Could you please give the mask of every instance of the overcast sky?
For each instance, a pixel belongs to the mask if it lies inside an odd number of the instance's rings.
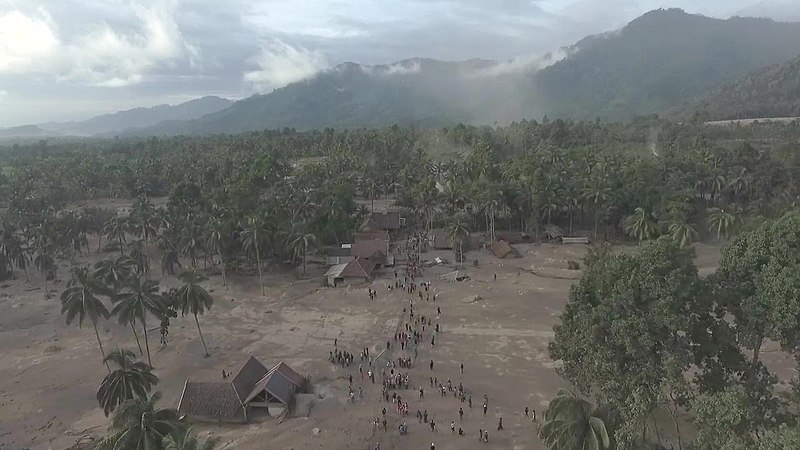
[[[164,103],[174,104],[204,95],[220,95],[233,99],[271,90],[346,61],[368,64],[387,63],[416,56],[452,60],[475,58],[525,60],[571,44],[586,35],[617,29],[644,12],[661,7],[681,7],[689,12],[724,18],[734,15],[767,16],[777,20],[800,21],[800,0],[0,0],[0,127],[55,120],[84,119],[96,114]]]

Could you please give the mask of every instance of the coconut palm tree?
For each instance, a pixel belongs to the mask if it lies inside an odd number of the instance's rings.
[[[623,229],[628,235],[635,238],[641,242],[642,241],[652,239],[656,237],[658,233],[658,227],[652,215],[643,208],[641,207],[636,207],[632,215],[628,216],[623,222]]]
[[[87,267],[75,267],[72,271],[72,277],[68,283],[65,291],[61,294],[62,314],[66,314],[66,324],[71,324],[74,319],[78,317],[78,326],[82,327],[85,318],[89,319],[92,323],[103,360],[108,368],[104,351],[97,327],[98,319],[110,317],[106,307],[96,295],[108,293],[95,276]]]
[[[465,257],[463,250],[463,243],[469,236],[469,229],[468,225],[462,216],[459,215],[455,216],[453,221],[446,230],[448,237],[453,244],[458,243],[459,249],[459,256],[461,266],[463,269],[463,264]]]
[[[130,224],[129,217],[117,214],[104,224],[103,231],[108,241],[117,241],[119,247],[120,255],[124,255],[125,246],[127,242],[125,237],[130,230]]]
[[[112,303],[116,303],[119,294],[123,287],[134,274],[134,268],[136,264],[132,258],[127,256],[120,256],[116,258],[101,260],[95,264],[95,271],[96,275],[105,285],[111,292],[110,296]],[[129,324],[135,338],[140,354],[144,354],[135,325],[135,318]]]
[[[685,247],[698,239],[699,235],[694,224],[679,220],[673,220],[667,223],[667,230],[670,236],[675,243],[682,247]]]
[[[560,389],[555,397],[550,403],[545,413],[545,419],[539,433],[542,440],[551,450],[602,450],[611,448],[611,441],[609,433],[603,420],[598,417],[591,404],[565,389]]]
[[[197,217],[193,214],[187,214],[182,226],[179,240],[180,244],[180,250],[181,254],[189,256],[193,267],[197,267],[197,252],[202,249],[202,234],[199,226]]]
[[[263,276],[260,251],[266,236],[266,231],[264,222],[260,217],[252,216],[247,219],[240,235],[243,247],[246,251],[255,253],[259,275],[259,280],[261,288],[262,296],[266,296],[263,280]]]
[[[162,441],[169,435],[180,432],[185,427],[180,421],[176,409],[158,409],[155,405],[161,398],[160,392],[155,392],[149,399],[137,398],[124,401],[115,411],[108,433],[96,446],[96,450],[163,450]]]
[[[217,439],[211,439],[203,441],[199,440],[191,427],[189,427],[173,433],[165,437],[162,443],[164,450],[213,450],[217,444]]]
[[[151,371],[151,367],[141,361],[137,361],[134,353],[126,349],[116,349],[110,352],[103,361],[115,365],[116,369],[105,376],[97,392],[96,398],[107,416],[126,400],[137,398],[146,399],[153,386],[157,384],[159,380]]]
[[[55,249],[53,240],[47,228],[43,224],[34,228],[33,233],[32,246],[35,252],[34,264],[38,271],[43,274],[44,284],[45,298],[49,297],[49,293],[47,281],[52,278],[55,279],[56,264],[53,255]]]
[[[737,221],[737,217],[731,212],[733,211],[715,207],[708,210],[708,229],[712,232],[716,232],[717,240],[722,236],[728,238],[733,234]]]
[[[210,309],[213,304],[213,297],[199,284],[207,278],[194,269],[182,272],[179,276],[180,280],[184,283],[175,294],[174,299],[184,315],[188,312],[194,316],[198,332],[205,351],[205,357],[210,356],[199,324],[198,315],[202,315],[205,311]]]
[[[142,239],[132,241],[129,245],[129,251],[130,257],[134,264],[137,274],[149,273],[149,260],[147,254],[146,242]]]
[[[144,252],[146,256],[149,243],[157,233],[157,225],[159,221],[158,211],[146,195],[141,195],[134,204],[131,211],[131,231],[137,236],[141,237],[144,242]]]
[[[296,231],[289,236],[288,243],[293,252],[294,255],[302,257],[303,263],[303,275],[306,275],[306,258],[308,249],[316,245],[317,239],[316,235],[308,231],[303,230],[304,227],[298,227]]]
[[[152,365],[148,339],[146,322],[148,313],[161,318],[165,313],[166,303],[159,291],[159,283],[143,275],[139,275],[128,280],[123,289],[117,296],[117,303],[111,313],[118,317],[119,323],[124,324],[137,321],[141,323],[144,334],[145,346],[148,359],[148,364]]]
[[[206,241],[207,253],[216,254],[219,258],[220,262],[223,285],[227,288],[226,269],[222,249],[227,237],[231,234],[227,223],[216,217],[210,220],[206,228]],[[213,256],[212,258],[212,265],[213,263]]]

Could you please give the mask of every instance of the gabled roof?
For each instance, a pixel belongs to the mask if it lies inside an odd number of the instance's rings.
[[[232,384],[227,382],[194,382],[186,381],[177,409],[181,415],[186,415],[192,417],[234,422],[246,422],[246,415],[244,407]]]
[[[265,390],[274,397],[285,403],[289,403],[291,397],[305,382],[305,378],[292,369],[283,362],[280,362],[269,371],[268,374],[257,383],[250,394],[246,398],[245,403],[249,402],[259,394]]]
[[[372,212],[367,218],[360,228],[362,231],[367,230],[396,230],[401,228],[400,220],[400,214],[395,212],[379,213]]]
[[[253,386],[268,373],[268,369],[255,358],[251,355],[248,360],[242,365],[236,374],[232,379],[231,383],[240,399],[243,400],[251,391]]]
[[[347,263],[338,264],[333,266],[326,272],[325,277],[344,278],[369,278],[372,271],[372,265],[364,263],[360,258],[357,258]]]
[[[517,254],[514,248],[509,245],[506,241],[501,240],[491,244],[490,251],[498,258],[502,259],[508,256],[516,256]]]
[[[389,253],[387,241],[381,240],[368,240],[366,241],[358,241],[353,244],[352,249],[352,256],[364,258],[370,258],[377,252],[383,253],[384,258]]]

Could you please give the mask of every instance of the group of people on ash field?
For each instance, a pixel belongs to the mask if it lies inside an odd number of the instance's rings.
[[[442,315],[441,305],[436,306],[436,320],[429,316],[415,313],[415,306],[419,309],[426,303],[438,301],[439,293],[433,292],[430,281],[417,281],[421,271],[419,263],[419,250],[422,242],[421,235],[415,235],[408,239],[403,249],[407,255],[409,263],[402,278],[395,270],[393,283],[388,285],[387,291],[400,290],[409,295],[407,307],[402,308],[402,324],[390,339],[385,342],[386,365],[380,369],[381,381],[381,401],[392,404],[399,419],[398,432],[401,437],[408,434],[409,427],[405,419],[411,408],[409,399],[413,396],[402,392],[414,388],[410,375],[396,370],[398,367],[404,369],[412,368],[419,356],[420,344],[430,337],[430,347],[434,348],[437,335],[441,334],[441,328],[438,322]],[[451,396],[462,404],[457,409],[458,419],[450,422],[451,434],[463,437],[467,434],[459,424],[464,421],[464,408],[473,409],[472,394],[460,380],[456,385],[451,378],[440,377],[435,374],[436,363],[431,358],[428,366],[431,373],[428,381],[431,390],[436,390],[442,398]],[[368,365],[368,378],[374,384],[377,368],[372,366],[377,362],[369,357],[369,348],[362,350],[362,363],[358,365],[362,381],[364,377],[364,360]],[[426,408],[415,410],[418,423],[426,425],[435,433],[437,424]],[[373,422],[374,427],[388,433],[387,409],[384,405],[380,411],[381,415],[376,417]],[[489,440],[488,430],[478,429],[478,440],[487,444]],[[483,394],[482,411],[485,417],[488,411],[489,395]],[[425,399],[425,388],[421,384],[417,389],[420,403]],[[525,407],[524,412],[526,418],[532,417],[535,422],[535,411]],[[377,292],[369,287],[367,293],[370,300],[377,299]],[[496,429],[499,433],[503,431],[503,421],[500,416]],[[459,364],[459,374],[463,376],[465,368],[463,362]],[[335,356],[338,350],[334,349],[331,354]],[[431,449],[435,449],[435,443],[431,443]],[[377,444],[375,448],[379,449],[381,445]]]

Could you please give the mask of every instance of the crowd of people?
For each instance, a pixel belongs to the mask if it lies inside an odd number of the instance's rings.
[[[374,359],[369,356],[369,348],[362,349],[359,370],[362,381],[365,375],[363,364],[368,364],[367,376],[371,383],[375,383],[375,364],[378,359],[387,361],[385,367],[381,368],[381,399],[384,404],[390,403],[397,417],[397,430],[400,436],[406,436],[409,432],[409,426],[405,419],[411,407],[409,399],[413,396],[407,394],[412,385],[411,375],[395,369],[411,369],[418,360],[420,350],[429,339],[431,351],[435,346],[437,337],[441,334],[442,327],[438,324],[442,316],[442,305],[423,306],[438,301],[440,293],[434,291],[431,281],[422,281],[422,267],[420,263],[420,253],[426,242],[423,234],[414,234],[398,249],[406,255],[407,263],[404,274],[394,271],[393,280],[387,287],[387,292],[398,290],[404,294],[408,303],[402,310],[401,320],[397,329],[385,344],[385,350]],[[439,377],[434,359],[430,359],[427,365],[430,372],[429,389],[437,392],[442,399],[452,396],[459,408],[452,408],[458,419],[449,421],[451,434],[462,438],[468,434],[462,425],[465,413],[473,408],[472,391],[459,380],[456,384],[451,377]],[[415,409],[418,423],[423,424],[433,432],[437,431],[436,422],[426,408]],[[380,414],[373,420],[374,429],[389,433],[386,406],[380,406]],[[352,362],[352,355],[334,348],[330,355],[331,361],[346,367]],[[485,443],[489,442],[489,431],[481,428],[476,431],[479,441]],[[418,385],[418,398],[415,402],[425,402],[426,387]],[[482,414],[488,415],[489,395],[483,393]],[[371,301],[377,299],[377,292],[369,287],[366,294]],[[524,414],[526,418],[532,417],[535,422],[535,411],[525,407]],[[466,367],[462,361],[458,367],[458,374],[463,376]],[[498,418],[497,432],[503,432],[503,420]],[[435,313],[435,317],[420,313],[423,308]],[[350,375],[350,399],[354,397],[352,386],[352,375]],[[435,450],[435,443],[431,443],[431,448]]]

